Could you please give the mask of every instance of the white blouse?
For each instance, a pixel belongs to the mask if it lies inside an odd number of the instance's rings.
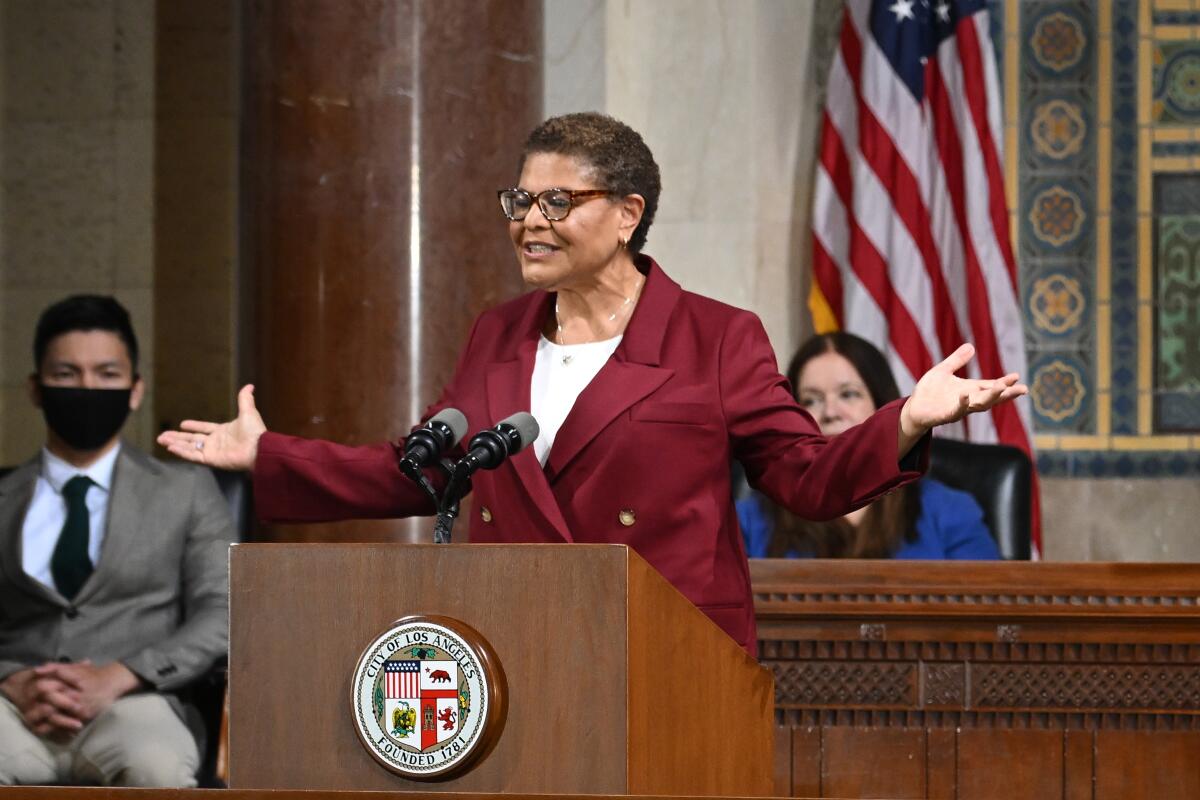
[[[544,466],[557,433],[580,394],[596,375],[616,349],[623,337],[619,335],[611,339],[589,343],[565,345],[556,344],[542,335],[539,340],[531,382],[531,413],[538,422],[539,434],[533,445],[538,460]]]

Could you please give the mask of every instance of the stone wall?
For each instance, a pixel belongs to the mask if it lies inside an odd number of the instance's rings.
[[[49,304],[73,292],[113,293],[130,310],[143,352],[139,366],[150,387],[144,407],[130,419],[128,437],[144,447],[153,439],[155,398],[153,285],[154,27],[154,0],[6,0],[0,7],[4,99],[0,141],[0,173],[3,177],[0,223],[0,338],[4,358],[0,359],[0,463],[14,463],[33,455],[44,437],[41,416],[27,399],[27,378],[32,370],[31,338],[38,314]]]

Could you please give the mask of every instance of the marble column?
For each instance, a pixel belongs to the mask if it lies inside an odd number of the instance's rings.
[[[156,0],[156,35],[147,43],[153,71],[154,111],[152,142],[143,156],[152,167],[153,207],[147,214],[147,227],[153,238],[154,344],[154,409],[159,429],[175,427],[181,419],[227,419],[235,412],[237,332],[235,311],[237,300],[239,71],[236,0],[209,0],[203,3],[180,3],[175,0]]]
[[[542,4],[534,0],[312,0],[305,2],[248,2],[244,16],[242,194],[244,304],[242,311],[243,340],[253,338],[242,373],[256,384],[259,405],[271,430],[353,444],[403,437],[448,380],[472,319],[481,310],[521,292],[521,283],[493,191],[514,181],[520,142],[542,116]],[[274,527],[263,535],[274,540],[424,540],[431,525],[425,520]]]

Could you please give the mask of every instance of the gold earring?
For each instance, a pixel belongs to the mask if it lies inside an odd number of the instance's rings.
[[[628,240],[623,237],[619,237],[618,241],[620,249],[626,249],[628,245]]]

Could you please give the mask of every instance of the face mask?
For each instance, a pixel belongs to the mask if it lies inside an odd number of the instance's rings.
[[[120,389],[95,389],[47,386],[42,384],[40,388],[43,414],[47,424],[67,445],[76,450],[85,451],[97,449],[109,441],[119,432],[130,412],[129,404],[132,388]]]

